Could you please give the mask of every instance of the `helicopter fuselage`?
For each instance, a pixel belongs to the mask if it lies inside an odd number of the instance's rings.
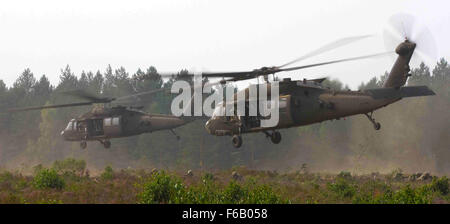
[[[338,119],[349,116],[359,114],[366,114],[397,101],[401,99],[400,97],[377,99],[373,98],[372,94],[364,91],[337,91],[309,84],[305,84],[301,81],[294,81],[286,80],[280,83],[279,110],[279,121],[277,125],[272,127],[260,127],[262,117],[258,116],[212,116],[205,126],[207,130],[210,134],[221,136],[222,135],[237,135],[245,133],[265,131],[307,125],[328,120]],[[268,95],[270,95],[270,88],[268,88]],[[247,89],[242,91],[249,91]]]
[[[128,109],[124,107],[115,107],[111,108],[93,108],[90,112],[86,113],[79,117],[70,121],[65,129],[61,133],[62,137],[67,141],[81,141],[81,142],[97,140],[101,142],[107,141],[112,138],[126,137],[166,129],[172,129],[180,126],[186,123],[185,121],[176,116],[159,114],[151,114],[136,110]]]

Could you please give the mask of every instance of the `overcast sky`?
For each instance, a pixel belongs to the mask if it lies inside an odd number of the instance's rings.
[[[299,65],[386,51],[381,34],[390,16],[400,12],[414,15],[418,24],[426,25],[434,37],[439,57],[450,59],[450,0],[400,1],[387,0],[367,1],[357,0],[353,1],[321,0],[298,1],[228,0],[224,1],[202,0],[154,0],[150,1],[74,0],[6,1],[0,0],[0,77],[9,87],[25,68],[30,68],[37,78],[45,74],[55,86],[59,81],[60,69],[69,64],[78,77],[82,70],[104,71],[109,63],[114,68],[122,66],[132,74],[139,68],[154,66],[160,71],[177,71],[181,69],[212,71],[237,71],[282,64],[339,38],[356,35],[377,34],[374,37],[298,63]],[[381,75],[392,66],[394,58],[387,57],[302,70],[291,73],[295,79],[325,77],[338,78],[352,88],[376,75]]]

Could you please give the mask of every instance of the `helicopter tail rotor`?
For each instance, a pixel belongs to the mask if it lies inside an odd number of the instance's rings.
[[[405,85],[407,78],[411,75],[409,64],[412,58],[414,60],[413,54],[415,51],[422,60],[427,58],[434,61],[437,57],[437,49],[432,35],[426,27],[417,25],[413,16],[406,14],[396,14],[389,19],[388,24],[383,33],[385,47],[389,49],[393,49],[395,45],[401,42],[395,49],[398,57],[383,87],[399,87]]]
[[[407,40],[416,44],[417,45],[415,51],[419,57],[420,60],[428,60],[433,61],[437,60],[438,55],[438,51],[435,40],[432,34],[428,28],[423,25],[419,24],[413,16],[409,14],[402,13],[393,15],[389,18],[387,26],[383,29],[383,38],[385,47],[389,50],[394,49],[396,45],[400,42]],[[412,60],[416,60],[414,56]]]

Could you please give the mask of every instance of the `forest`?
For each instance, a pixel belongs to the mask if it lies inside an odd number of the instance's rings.
[[[179,141],[168,131],[161,131],[127,138],[113,139],[111,148],[107,149],[97,142],[88,142],[88,149],[82,150],[77,142],[64,142],[60,134],[70,119],[89,111],[90,107],[65,108],[15,113],[0,113],[0,169],[16,170],[22,173],[31,173],[36,165],[51,166],[55,161],[73,158],[86,161],[91,175],[100,174],[108,165],[117,169],[143,169],[150,170],[154,168],[176,171],[190,170],[197,171],[216,171],[244,167],[254,170],[273,170],[279,172],[291,172],[307,167],[309,171],[317,172],[338,173],[344,170],[361,174],[375,172],[386,173],[399,169],[409,173],[420,172],[429,172],[439,175],[448,175],[450,171],[450,137],[450,67],[447,61],[442,57],[432,69],[423,64],[413,69],[407,85],[426,85],[436,92],[436,96],[408,98],[375,112],[375,118],[383,125],[380,131],[374,131],[372,125],[363,115],[306,126],[281,130],[283,141],[275,146],[262,133],[243,135],[244,143],[241,149],[237,150],[231,146],[230,138],[211,136],[204,130],[204,120],[198,120],[176,129],[177,134],[182,137]],[[109,66],[103,71],[84,71],[80,74],[74,74],[68,65],[61,70],[59,83],[53,86],[45,75],[36,75],[28,68],[22,72],[12,86],[8,86],[0,79],[0,107],[2,111],[8,108],[74,102],[79,100],[60,93],[68,90],[81,89],[94,93],[100,96],[117,97],[170,86],[177,77],[169,79],[162,78],[153,66],[130,73],[123,67],[115,69]],[[147,112],[169,114],[171,101],[174,95],[159,93],[142,109]],[[387,73],[374,77],[365,83],[361,83],[359,89],[381,87]],[[324,85],[337,89],[347,89],[346,85],[338,80],[326,80]],[[179,74],[187,71],[182,69]]]

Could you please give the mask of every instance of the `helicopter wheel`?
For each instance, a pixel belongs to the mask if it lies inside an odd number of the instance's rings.
[[[108,149],[109,148],[111,147],[111,142],[109,140],[105,140],[103,143],[104,147]]]
[[[376,130],[380,130],[381,126],[382,125],[378,122],[377,121],[374,125],[374,129]]]
[[[242,137],[239,135],[234,135],[232,138],[232,143],[235,148],[237,148],[241,147],[242,143]]]
[[[87,142],[86,141],[82,141],[80,142],[80,146],[82,149],[86,149],[87,147]]]
[[[369,113],[371,114],[365,114],[369,120],[370,121],[371,121],[373,125],[375,130],[380,130],[381,126],[381,125],[378,121],[377,123],[373,117],[372,118],[373,112]]]
[[[281,142],[281,136],[280,132],[276,131],[274,131],[271,136],[271,139],[272,143],[277,144]]]

